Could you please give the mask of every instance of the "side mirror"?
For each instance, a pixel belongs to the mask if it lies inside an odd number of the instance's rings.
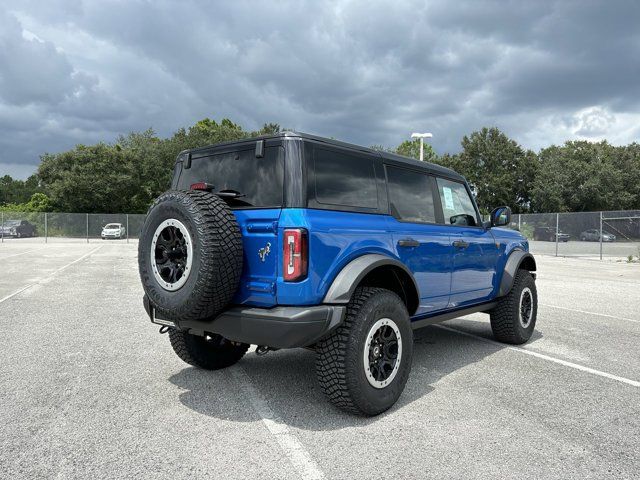
[[[511,222],[511,208],[507,206],[497,207],[498,208],[493,209],[490,215],[490,219],[491,227],[496,227],[509,225]]]

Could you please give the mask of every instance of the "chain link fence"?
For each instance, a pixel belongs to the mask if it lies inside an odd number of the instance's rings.
[[[531,251],[535,254],[605,258],[612,257],[638,261],[640,257],[640,210],[623,211],[528,214],[513,215],[510,227],[519,231],[529,239]],[[145,218],[145,214],[104,214],[0,212],[0,241],[34,241],[38,242],[77,241],[93,242],[105,240],[124,242],[137,239]],[[108,226],[117,226],[116,228],[104,229]]]
[[[145,214],[96,214],[74,213],[45,213],[23,212],[0,212],[0,241],[19,241],[40,242],[44,243],[60,241],[77,241],[92,242],[106,240],[127,243],[133,239],[137,239],[145,218]]]
[[[518,230],[529,239],[530,248],[533,253],[563,256],[595,257],[602,259],[606,257],[616,257],[628,260],[639,261],[640,257],[640,210],[625,211],[582,212],[568,213],[530,214],[512,215],[511,228]]]

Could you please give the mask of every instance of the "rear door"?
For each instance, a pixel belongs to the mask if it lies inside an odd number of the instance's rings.
[[[192,183],[205,182],[213,186],[213,192],[218,193],[230,206],[239,224],[241,230],[243,243],[243,271],[238,289],[232,303],[259,306],[272,306],[276,304],[276,285],[278,258],[278,221],[282,210],[284,190],[284,149],[280,146],[267,146],[264,150],[264,155],[260,157],[256,156],[255,141],[242,147],[235,146],[233,150],[224,150],[192,156],[191,167],[181,171],[177,186],[180,189],[189,189]]]
[[[393,233],[393,239],[399,258],[412,272],[419,288],[420,304],[416,315],[432,312],[446,308],[449,301],[451,278],[451,248],[448,228],[436,223],[435,192],[436,188],[434,178],[423,171],[396,166],[386,165],[389,205],[392,218],[389,219],[389,228]]]
[[[438,195],[444,218],[444,222],[448,231],[453,254],[452,263],[451,290],[449,301],[449,307],[454,308],[481,302],[490,298],[492,294],[496,280],[496,268],[499,252],[499,248],[490,230],[483,227],[469,191],[464,183],[437,177]]]

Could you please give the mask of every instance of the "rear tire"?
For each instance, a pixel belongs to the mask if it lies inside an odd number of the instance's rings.
[[[495,338],[501,342],[513,344],[523,344],[529,340],[535,328],[537,316],[537,292],[534,279],[528,270],[519,269],[517,273],[511,291],[499,300],[497,305],[490,313],[491,326]]]
[[[209,370],[215,370],[228,367],[238,362],[244,355],[249,348],[248,344],[232,342],[219,335],[212,334],[205,337],[193,335],[173,328],[169,330],[169,337],[171,345],[174,351],[182,360],[190,365]]]
[[[405,387],[411,368],[413,341],[413,334],[407,310],[399,296],[383,288],[358,287],[348,306],[345,320],[336,330],[316,344],[316,372],[321,389],[332,404],[347,412],[369,416],[380,414],[395,404]]]

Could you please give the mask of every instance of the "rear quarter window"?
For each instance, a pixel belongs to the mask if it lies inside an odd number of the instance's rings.
[[[363,155],[352,154],[345,152],[316,148],[314,154],[314,172],[315,180],[312,186],[315,199],[321,209],[323,205],[338,207],[347,207],[359,209],[376,210],[378,207],[376,179],[373,158]]]

